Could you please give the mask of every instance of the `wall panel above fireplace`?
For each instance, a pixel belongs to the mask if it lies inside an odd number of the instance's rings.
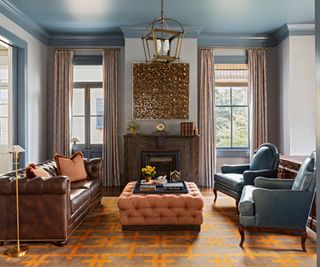
[[[143,160],[146,155],[150,155],[148,152],[155,155],[164,155],[168,154],[167,157],[174,154],[179,155],[177,165],[182,173],[182,178],[187,181],[198,182],[199,166],[198,167],[199,157],[199,136],[191,136],[169,135],[165,136],[145,135],[140,135],[134,136],[126,135],[124,137],[125,167],[125,177],[126,181],[131,181],[140,179],[141,175],[141,169],[143,166]]]

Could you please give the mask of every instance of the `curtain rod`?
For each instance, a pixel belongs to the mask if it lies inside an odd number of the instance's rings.
[[[54,50],[59,51],[74,51],[78,50],[95,51],[100,51],[109,50],[113,51],[117,50],[115,51],[120,51],[120,48],[118,47],[113,48],[109,47],[105,48],[101,47],[103,48],[54,48]]]
[[[246,50],[255,49],[259,49],[268,50],[268,47],[232,47],[216,46],[209,46],[207,47],[202,47],[198,48],[201,50],[212,49],[242,49]]]

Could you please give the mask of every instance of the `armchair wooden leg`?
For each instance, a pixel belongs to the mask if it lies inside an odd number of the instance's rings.
[[[303,233],[302,231],[301,240],[301,246],[304,252],[307,252],[305,244],[307,237],[307,233],[305,230]]]
[[[240,247],[243,247],[243,244],[245,240],[245,236],[244,229],[242,225],[239,225],[239,231],[241,238],[241,240],[239,244]]]
[[[238,210],[239,201],[240,200],[236,199],[236,210],[239,215],[239,208]]]
[[[217,190],[215,189],[213,189],[214,194],[215,198],[214,196],[214,202],[216,202],[217,198]]]

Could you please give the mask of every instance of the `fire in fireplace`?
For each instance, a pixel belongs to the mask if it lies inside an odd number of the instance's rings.
[[[162,176],[167,175],[167,180],[170,176],[170,171],[177,170],[179,170],[180,164],[180,152],[178,151],[146,151],[142,151],[142,161],[141,161],[143,166],[149,165],[157,167],[156,168],[157,176]]]

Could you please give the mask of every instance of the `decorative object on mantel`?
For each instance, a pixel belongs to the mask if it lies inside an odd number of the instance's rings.
[[[182,181],[181,176],[181,171],[173,170],[175,171],[170,171],[170,181],[173,182],[177,182]]]
[[[133,65],[133,118],[136,119],[183,119],[181,120],[189,119],[189,64],[185,63],[163,64],[152,64],[138,63]]]
[[[13,248],[7,249],[5,252],[5,254],[11,257],[21,257],[26,255],[30,247],[26,246],[20,246],[20,226],[19,205],[19,184],[18,179],[19,181],[18,168],[18,159],[19,153],[22,153],[26,151],[20,146],[18,145],[14,145],[6,152],[13,155],[15,162],[15,170],[16,178],[15,176],[16,188],[16,199],[15,197],[16,205],[16,217],[17,237],[17,246]]]
[[[181,135],[184,136],[191,136],[198,135],[198,129],[195,127],[194,126],[193,122],[181,122]]]
[[[129,134],[134,136],[138,133],[139,127],[139,126],[134,120],[130,120],[132,121],[129,121],[127,128],[127,134]]]
[[[166,128],[166,127],[165,123],[161,122],[158,122],[155,126],[156,131],[153,132],[153,134],[158,135],[166,135],[169,133],[165,130]]]
[[[182,40],[184,32],[183,26],[177,21],[173,19],[165,18],[164,15],[163,0],[161,0],[161,13],[160,18],[155,18],[145,30],[142,37],[142,41],[145,55],[146,62],[172,62],[179,59],[182,44]],[[153,57],[150,56],[153,55]]]

